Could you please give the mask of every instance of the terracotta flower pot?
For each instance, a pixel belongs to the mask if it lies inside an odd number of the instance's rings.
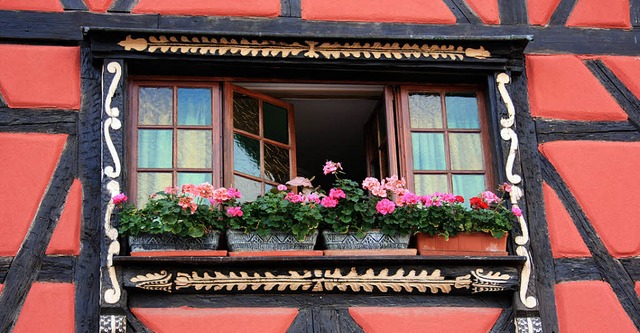
[[[442,236],[433,236],[423,233],[416,234],[416,245],[420,255],[468,256],[507,256],[506,246],[507,234],[498,239],[487,233],[462,233],[452,237],[447,240]]]

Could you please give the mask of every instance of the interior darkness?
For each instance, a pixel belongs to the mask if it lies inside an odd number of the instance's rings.
[[[325,176],[322,172],[322,167],[328,159],[342,164],[349,178],[361,182],[367,175],[367,166],[365,153],[364,126],[371,116],[376,105],[383,97],[383,87],[378,85],[367,86],[359,85],[297,84],[264,84],[238,83],[246,88],[277,98],[281,99],[293,104],[294,108],[297,160],[297,175],[309,178],[315,177],[313,181],[314,186],[320,186],[324,189],[330,188],[334,176]]]

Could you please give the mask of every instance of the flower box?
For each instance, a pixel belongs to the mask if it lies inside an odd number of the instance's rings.
[[[246,233],[242,231],[229,229],[227,232],[227,241],[230,256],[280,256],[303,255],[321,255],[322,251],[313,251],[318,235],[317,231],[310,234],[302,240],[298,240],[292,233],[286,232],[272,231],[265,235],[260,235],[254,232]]]
[[[129,236],[129,241],[130,251],[132,256],[226,256],[227,251],[217,250],[219,242],[220,233],[216,231],[206,233],[203,237],[196,238],[190,237],[183,237],[172,234],[140,234],[136,236]]]
[[[500,238],[494,238],[491,234],[483,233],[461,233],[446,240],[443,236],[434,236],[424,233],[418,233],[416,236],[416,246],[420,255],[449,256],[507,256],[506,246],[507,234]]]
[[[400,255],[416,255],[416,249],[408,249],[408,244],[410,239],[410,235],[393,235],[387,234],[379,230],[372,230],[365,232],[364,236],[358,237],[356,232],[341,233],[325,230],[322,234],[325,249],[324,256],[377,256]]]

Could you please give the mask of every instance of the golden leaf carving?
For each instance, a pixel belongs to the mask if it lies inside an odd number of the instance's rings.
[[[489,58],[491,54],[481,46],[477,49],[451,45],[433,45],[413,43],[388,43],[376,42],[370,43],[350,42],[331,42],[303,41],[305,43],[263,40],[233,39],[221,38],[177,36],[150,36],[146,38],[132,38],[130,34],[122,41],[117,43],[127,51],[131,50],[152,52],[208,55],[236,55],[256,57],[279,57],[283,58],[302,55],[307,58],[339,59],[344,58],[367,59],[385,59],[394,60],[427,58],[451,60],[462,60],[466,57],[481,59]]]
[[[171,292],[172,282],[171,283],[172,274],[169,274],[167,271],[163,270],[158,273],[148,273],[144,275],[138,275],[130,279],[131,282],[136,283],[136,287],[143,289],[149,290],[153,290]]]

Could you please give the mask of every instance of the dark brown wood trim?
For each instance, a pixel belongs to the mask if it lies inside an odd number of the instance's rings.
[[[620,261],[611,256],[586,215],[562,178],[550,162],[545,158],[541,156],[542,172],[544,179],[553,189],[558,195],[572,219],[577,229],[592,255],[600,273],[611,286],[619,301],[625,311],[629,316],[637,328],[640,329],[640,302],[638,302],[638,296],[634,289],[634,281],[625,269]]]
[[[528,24],[528,19],[526,5],[526,0],[498,0],[498,6],[499,6],[501,25],[519,25]]]
[[[640,27],[640,0],[630,0],[631,25],[634,27]]]
[[[570,141],[580,140],[617,141],[631,142],[640,141],[640,130],[630,123],[625,121],[609,122],[593,122],[536,119],[535,124],[537,132],[538,143],[542,143],[560,140],[572,140]]]
[[[550,18],[549,25],[557,25],[562,26],[566,25],[566,23],[574,7],[578,0],[561,0]]]
[[[88,7],[86,5],[83,0],[60,0],[61,3],[65,11],[87,11]]]
[[[481,20],[473,10],[462,0],[444,0],[445,4],[451,9],[451,11],[456,18],[456,22],[459,24],[460,23],[483,24]]]
[[[632,278],[634,280],[640,282],[640,258],[636,257],[631,257],[633,258],[628,258],[620,259],[620,260],[627,271]]]
[[[68,110],[51,110],[29,109],[16,109],[0,107],[0,132],[27,132],[50,133],[58,133],[75,135],[77,131],[78,111]]]
[[[500,315],[489,332],[492,333],[497,333],[512,332],[514,327],[514,322],[515,315],[514,311],[512,307],[507,308],[503,309]]]
[[[301,0],[280,0],[281,2],[281,12],[280,16],[283,17],[300,18],[301,16]]]
[[[13,327],[31,286],[41,271],[47,246],[52,235],[59,218],[69,190],[73,181],[76,159],[77,141],[75,136],[69,136],[57,166],[30,228],[20,249],[13,260],[5,278],[4,288],[0,296],[0,332],[9,332]]]
[[[72,256],[50,256],[48,255],[43,258],[41,267],[39,272],[38,272],[36,280],[40,282],[60,282],[69,283],[73,282],[76,262],[76,257]],[[14,258],[12,257],[0,257],[0,284],[5,283],[5,278]]]
[[[607,90],[614,98],[629,117],[629,121],[640,130],[640,99],[634,95],[616,75],[600,60],[586,60],[585,63],[590,70]]]
[[[108,12],[117,13],[130,13],[134,7],[138,4],[139,0],[114,0],[111,6],[108,10]]]
[[[598,266],[593,258],[559,258],[554,260],[554,264],[556,279],[556,283],[571,281],[600,280],[604,280],[601,274]]]

